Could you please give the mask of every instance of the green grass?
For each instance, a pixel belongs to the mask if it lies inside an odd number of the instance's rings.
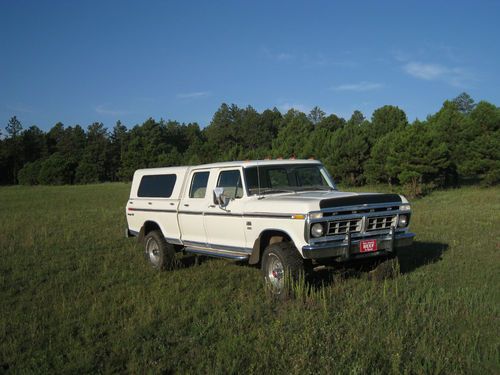
[[[481,189],[472,187],[438,192],[415,202],[411,226],[418,239],[414,248],[401,254],[401,275],[382,281],[372,281],[363,273],[324,272],[310,291],[298,288],[297,297],[282,302],[273,300],[265,290],[258,269],[219,260],[208,260],[198,265],[161,273],[153,272],[144,261],[141,249],[134,240],[122,238],[125,225],[124,207],[130,187],[124,183],[65,187],[4,187],[0,192],[0,373],[86,373],[109,372],[153,373],[168,372],[195,373],[380,373],[457,373],[500,374],[500,294],[500,188]]]

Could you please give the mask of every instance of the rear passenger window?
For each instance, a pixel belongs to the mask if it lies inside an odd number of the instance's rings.
[[[171,197],[175,184],[176,180],[176,174],[168,174],[166,175],[151,175],[143,176],[140,183],[138,191],[138,197],[161,198],[167,198]]]
[[[206,193],[207,183],[208,185],[209,172],[197,172],[193,174],[189,196],[191,198],[204,198]]]

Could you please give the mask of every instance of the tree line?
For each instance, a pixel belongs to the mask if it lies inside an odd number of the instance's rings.
[[[200,164],[218,161],[275,158],[281,157],[312,158],[321,159],[336,180],[348,185],[362,185],[368,183],[381,183],[406,186],[415,196],[437,187],[452,186],[468,181],[489,185],[497,184],[500,180],[500,108],[485,101],[477,103],[465,92],[452,100],[445,101],[440,110],[423,121],[409,122],[404,111],[396,106],[386,105],[374,111],[371,119],[366,119],[360,111],[355,111],[348,120],[333,114],[327,116],[318,106],[308,114],[292,109],[283,114],[275,108],[260,113],[250,106],[243,108],[233,105],[222,104],[207,127],[201,129],[198,124],[150,119],[129,129],[119,121],[110,131],[101,123],[96,122],[84,129],[79,125],[67,126],[57,122],[47,133],[35,126],[25,129],[15,116],[10,119],[0,140],[0,183],[29,185],[46,184],[79,184],[112,181],[129,181],[137,168]]]

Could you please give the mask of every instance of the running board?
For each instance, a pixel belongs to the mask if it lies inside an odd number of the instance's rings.
[[[214,257],[224,258],[228,259],[237,260],[248,260],[250,254],[245,254],[231,251],[214,249],[204,249],[192,247],[185,247],[183,251],[190,253]]]

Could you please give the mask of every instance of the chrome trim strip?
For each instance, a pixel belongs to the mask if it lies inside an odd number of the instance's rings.
[[[180,214],[191,215],[202,215],[205,213],[201,211],[179,211],[176,213]]]
[[[229,212],[225,213],[207,212],[206,211],[202,213],[206,216],[224,216],[237,217],[241,217],[244,215],[236,213],[231,213]]]
[[[246,213],[242,216],[247,217],[252,217],[259,218],[257,217],[272,218],[278,218],[282,219],[286,218],[291,219],[293,215],[304,215],[299,213],[291,214],[285,213],[281,214],[271,213],[267,213],[261,212],[263,213]],[[305,214],[304,217],[306,216]]]
[[[152,212],[156,212],[171,213],[175,213],[178,211],[176,210],[158,209],[137,208],[134,207],[130,207],[129,206],[128,211],[135,211]]]
[[[243,255],[239,253],[221,252],[216,251],[211,249],[205,249],[186,247],[185,250],[186,252],[203,255],[226,258],[236,260],[244,260],[248,259],[249,255]]]
[[[214,216],[223,216],[249,218],[265,218],[288,219],[292,219],[292,215],[302,215],[307,216],[304,214],[298,214],[300,213],[293,214],[283,213],[285,214],[273,213],[239,213],[223,212],[217,213],[219,212],[205,211],[178,211],[179,214],[197,215]]]
[[[292,215],[302,215],[306,216],[306,214],[294,213],[272,213],[260,212],[238,213],[225,212],[201,211],[189,211],[185,210],[165,209],[143,208],[128,207],[128,211],[155,212],[170,213],[174,213],[186,215],[195,215],[218,216],[240,217],[257,218],[265,218],[288,219],[292,219]]]
[[[165,240],[169,243],[178,245],[182,245],[183,244],[181,240],[179,239],[172,238],[166,237],[165,236]]]
[[[198,242],[194,241],[182,240],[184,241],[182,241],[185,246],[193,246],[206,247],[207,245],[207,243]]]
[[[223,251],[231,251],[248,254],[251,254],[253,250],[252,248],[238,247],[230,246],[215,244],[207,244],[209,245],[211,249]]]
[[[287,219],[291,219],[294,214],[285,214],[263,213],[226,213],[208,212],[204,212],[204,215],[209,216],[229,216],[256,218],[270,218]]]
[[[183,241],[183,244],[187,247],[191,247],[209,250],[211,251],[226,252],[236,253],[244,255],[250,255],[254,249],[250,248],[240,247],[221,245],[217,244],[204,243],[193,241]]]

